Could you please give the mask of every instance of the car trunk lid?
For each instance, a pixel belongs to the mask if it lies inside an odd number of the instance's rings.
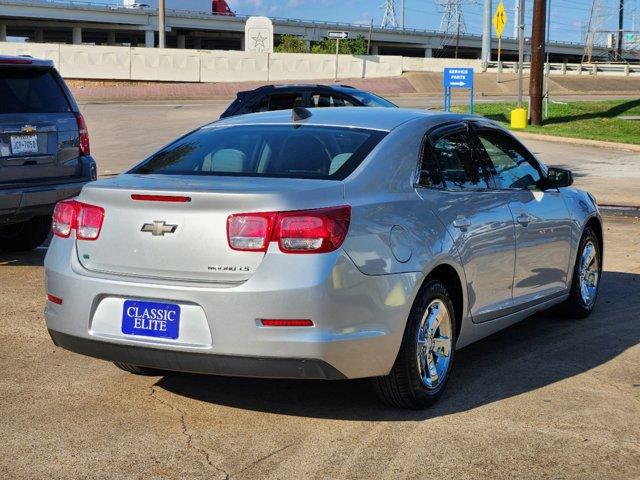
[[[240,213],[300,210],[338,205],[344,202],[342,183],[338,181],[214,176],[204,177],[180,177],[161,175],[123,175],[116,178],[87,185],[79,198],[81,202],[97,205],[105,209],[104,223],[99,238],[94,241],[77,241],[78,259],[88,271],[154,279],[219,283],[231,286],[244,282],[252,276],[264,258],[265,253],[232,250],[228,245],[226,228],[228,215]],[[132,200],[132,195],[175,197],[169,201]]]

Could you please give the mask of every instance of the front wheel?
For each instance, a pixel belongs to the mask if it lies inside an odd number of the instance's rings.
[[[146,367],[139,366],[126,363],[122,362],[113,362],[115,366],[122,370],[136,375],[145,376],[163,376],[166,372],[157,369]]]
[[[453,363],[456,327],[453,305],[446,287],[440,281],[432,280],[423,287],[411,310],[398,356],[389,375],[373,379],[374,387],[381,400],[394,407],[417,409],[423,409],[435,403],[444,392]]]
[[[570,292],[568,299],[558,306],[557,311],[562,315],[569,318],[585,318],[591,313],[595,305],[598,295],[602,270],[602,262],[601,247],[595,234],[591,228],[586,228],[583,234],[579,245]]]

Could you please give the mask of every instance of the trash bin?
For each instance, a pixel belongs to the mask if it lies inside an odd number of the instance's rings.
[[[527,124],[527,110],[524,108],[517,108],[511,111],[511,128],[518,129],[522,129],[526,128]]]

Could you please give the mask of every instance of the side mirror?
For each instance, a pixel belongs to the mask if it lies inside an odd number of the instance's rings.
[[[573,176],[571,171],[565,169],[554,167],[548,168],[548,172],[546,184],[548,188],[558,188],[571,186],[573,183]]]

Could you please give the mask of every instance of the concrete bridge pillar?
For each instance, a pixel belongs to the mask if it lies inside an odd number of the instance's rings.
[[[185,49],[186,45],[186,35],[182,34],[178,34],[177,37],[177,48],[181,49]]]
[[[72,42],[74,45],[78,45],[82,44],[82,28],[78,26],[74,26],[72,29]]]
[[[44,39],[44,32],[42,28],[36,28],[34,34],[34,41],[37,43],[43,43]]]
[[[6,24],[0,24],[0,42],[6,42],[7,40],[7,28]]]
[[[112,46],[114,46],[116,43],[116,35],[115,31],[108,31],[107,36],[107,45]]]
[[[153,30],[145,30],[145,47],[148,48],[154,48],[155,46],[155,31]]]
[[[197,49],[201,49],[202,47],[202,38],[200,37],[195,37],[193,38],[194,44],[194,48]]]
[[[371,50],[370,54],[373,55],[379,55],[379,49],[378,45],[372,44],[371,46]]]
[[[431,46],[425,46],[425,50],[424,57],[427,58],[432,58],[433,56],[433,50]]]

